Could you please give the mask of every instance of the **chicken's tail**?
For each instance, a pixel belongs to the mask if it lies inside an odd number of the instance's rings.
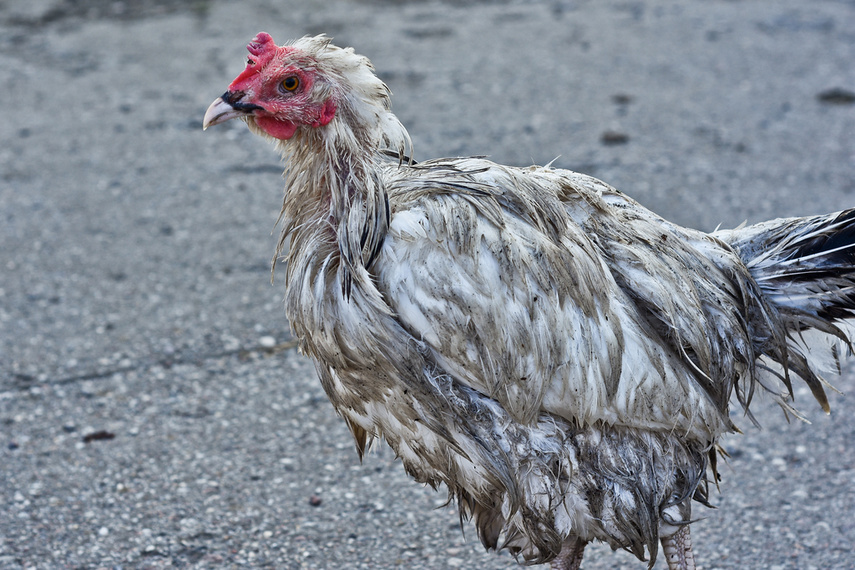
[[[818,373],[830,370],[840,372],[841,345],[851,352],[855,329],[855,208],[832,214],[811,217],[779,219],[734,230],[716,232],[716,236],[729,244],[746,264],[766,303],[772,307],[784,329],[786,349],[773,354],[761,349],[765,355],[778,363],[777,376],[783,380],[792,396],[788,372],[794,372],[807,382],[818,401],[827,412],[828,405]],[[831,343],[818,342],[817,336],[823,337]]]

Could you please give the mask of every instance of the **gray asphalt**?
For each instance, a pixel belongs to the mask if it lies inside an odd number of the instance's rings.
[[[514,165],[547,162],[599,176],[675,222],[707,230],[775,217],[825,212],[855,206],[855,2],[848,0],[665,1],[661,0],[442,2],[252,0],[248,2],[155,0],[140,2],[35,0],[0,3],[0,74],[3,84],[0,157],[0,568],[513,568],[511,556],[484,553],[470,525],[463,536],[443,494],[410,482],[388,449],[381,445],[360,465],[345,427],[326,401],[309,362],[296,354],[281,307],[282,283],[269,283],[282,181],[275,151],[236,123],[201,132],[203,110],[243,67],[245,44],[262,29],[278,40],[323,32],[369,56],[394,92],[394,107],[414,138],[417,158],[476,154]],[[786,420],[774,403],[761,399],[754,408],[763,430],[736,414],[745,434],[724,440],[731,457],[712,509],[693,528],[696,553],[702,568],[854,568],[855,556],[855,370],[849,363],[830,398],[833,411],[827,418],[801,388],[795,395],[811,424]],[[589,546],[584,569],[645,568],[633,556]]]

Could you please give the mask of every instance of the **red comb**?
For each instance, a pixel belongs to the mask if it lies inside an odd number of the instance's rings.
[[[247,61],[246,69],[233,81],[229,87],[230,91],[245,90],[245,82],[253,78],[256,74],[261,73],[265,66],[278,55],[280,56],[292,51],[294,48],[290,46],[276,46],[271,35],[265,32],[259,32],[247,46],[250,56]]]
[[[256,36],[247,46],[248,51],[253,55],[258,56],[270,49],[275,49],[276,47],[272,37],[267,32],[259,32]]]

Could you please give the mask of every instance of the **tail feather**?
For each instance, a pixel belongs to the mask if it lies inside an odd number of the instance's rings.
[[[738,239],[729,242],[745,262],[761,289],[772,302],[782,308],[789,308],[799,313],[807,313],[828,321],[835,321],[855,318],[855,209],[824,216],[776,220],[731,233]]]
[[[759,353],[776,362],[778,366],[765,367],[779,377],[792,395],[788,373],[792,372],[803,380],[826,412],[830,410],[824,388],[825,382],[818,373],[825,371],[839,371],[840,343],[852,351],[852,341],[855,330],[855,208],[832,214],[812,217],[779,219],[734,230],[716,232],[716,236],[730,245],[747,266],[765,301],[778,315],[778,319],[786,334],[786,356],[782,359],[772,353],[781,347],[760,347]],[[821,343],[813,331],[831,342]]]

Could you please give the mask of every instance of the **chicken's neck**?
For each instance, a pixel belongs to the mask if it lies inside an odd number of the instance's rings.
[[[288,247],[286,286],[294,281],[296,268],[314,267],[327,273],[327,285],[333,285],[330,281],[338,281],[345,295],[349,296],[354,273],[361,273],[369,268],[382,245],[390,221],[389,201],[379,172],[380,162],[377,154],[348,145],[335,144],[315,136],[313,140],[303,140],[284,149],[287,161],[285,194],[281,213],[282,235],[277,253]]]

